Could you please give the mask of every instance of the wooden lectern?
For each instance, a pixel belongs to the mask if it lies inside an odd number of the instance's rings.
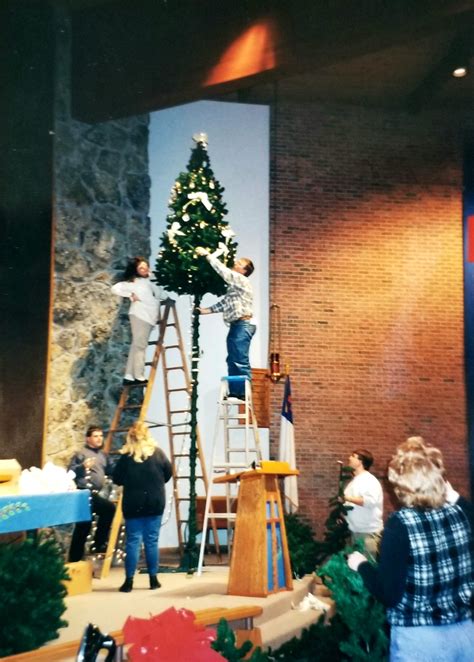
[[[290,469],[287,462],[262,462],[262,468],[224,476],[214,480],[215,484],[240,481],[237,513],[234,536],[227,593],[233,595],[264,597],[275,592],[293,589],[292,576],[284,520],[284,514],[277,479],[292,475],[298,475],[299,471]]]

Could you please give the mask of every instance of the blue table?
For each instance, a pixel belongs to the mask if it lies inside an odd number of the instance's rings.
[[[91,514],[88,490],[78,490],[64,493],[29,495],[24,494],[4,496],[0,496],[0,534],[29,530],[70,523],[91,520]]]

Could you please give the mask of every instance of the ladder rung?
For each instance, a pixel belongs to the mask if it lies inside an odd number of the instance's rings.
[[[137,404],[135,405],[126,405],[122,407],[121,408],[122,412],[124,410],[141,409],[142,405],[141,404]]]
[[[176,476],[176,480],[188,480],[190,479],[190,475],[178,475],[180,476]],[[203,476],[195,476],[195,479],[203,479]]]
[[[189,392],[187,387],[179,387],[181,388],[168,389],[168,393],[177,392],[186,391],[184,392]]]
[[[172,415],[182,413],[190,413],[190,410],[188,409],[182,409],[178,410],[170,410],[170,415]],[[182,424],[184,424],[183,422]]]
[[[168,345],[164,347],[165,350],[172,349],[179,349],[181,345],[175,344],[172,345]]]
[[[247,463],[236,463],[228,462],[226,463],[218,463],[220,464],[214,466],[214,470],[216,471],[220,469],[235,468],[249,468]]]
[[[167,367],[166,370],[169,371],[180,370],[184,370],[184,367],[182,366],[170,366],[172,367]]]

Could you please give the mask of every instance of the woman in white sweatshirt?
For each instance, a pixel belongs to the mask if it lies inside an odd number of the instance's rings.
[[[148,261],[143,256],[135,256],[129,263],[124,273],[123,280],[112,286],[112,293],[131,300],[129,314],[132,336],[132,341],[127,362],[124,380],[124,384],[129,384],[147,381],[144,373],[145,365],[145,354],[151,332],[158,320],[160,307],[159,296],[159,289],[149,280],[150,270]]]

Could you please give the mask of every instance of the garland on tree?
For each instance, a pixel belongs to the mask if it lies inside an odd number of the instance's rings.
[[[58,630],[68,624],[60,618],[66,609],[64,601],[66,589],[63,583],[68,577],[60,551],[54,540],[44,540],[40,537],[26,540],[19,544],[0,544],[0,574],[2,582],[2,594],[0,602],[0,657],[36,649],[49,641],[58,637]]]
[[[205,260],[197,259],[195,250],[199,245],[212,252],[219,251],[225,264],[233,266],[237,245],[232,239],[235,235],[225,218],[227,211],[222,196],[224,189],[214,177],[207,151],[207,136],[203,132],[192,136],[196,144],[192,151],[186,172],[181,172],[173,185],[169,201],[170,212],[167,217],[167,230],[162,234],[161,246],[155,268],[155,281],[169,291],[193,296],[191,373],[192,385],[190,408],[190,482],[188,528],[188,538],[182,565],[191,574],[197,566],[196,478],[197,440],[198,363],[200,357],[199,334],[199,314],[197,310],[204,294],[208,292],[219,296],[225,293],[226,287],[224,282]]]

